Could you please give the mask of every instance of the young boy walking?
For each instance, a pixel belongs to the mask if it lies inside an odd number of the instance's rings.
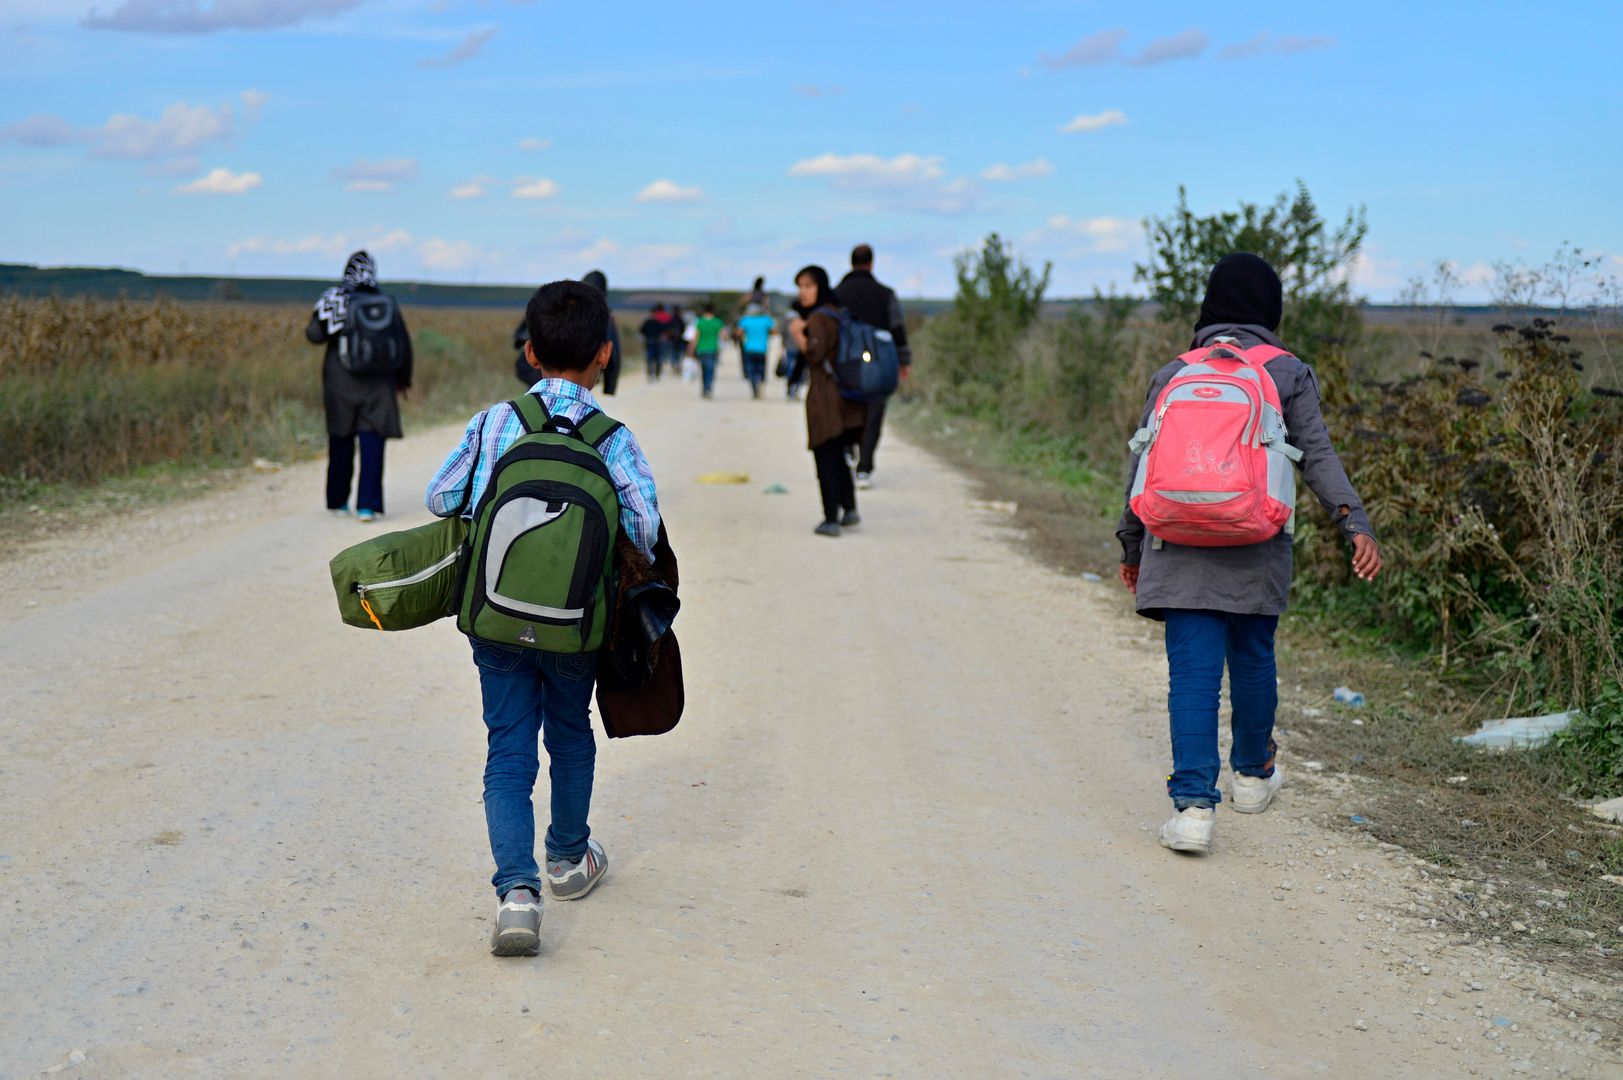
[[[1170,681],[1168,700],[1173,768],[1167,786],[1176,813],[1159,831],[1160,844],[1175,851],[1209,852],[1219,794],[1218,712],[1222,677],[1227,666],[1232,710],[1231,800],[1238,813],[1264,812],[1283,783],[1272,736],[1278,699],[1273,636],[1288,599],[1292,570],[1293,463],[1352,547],[1352,566],[1359,579],[1372,581],[1381,570],[1381,556],[1367,515],[1328,437],[1314,373],[1275,336],[1282,317],[1282,287],[1275,271],[1256,255],[1234,254],[1221,258],[1211,273],[1189,353],[1160,370],[1151,381],[1139,435],[1134,438],[1129,498],[1116,531],[1123,548],[1120,576],[1141,615],[1164,622]],[[1243,504],[1257,508],[1249,519],[1236,519],[1234,508]]]
[[[484,780],[484,802],[490,844],[496,867],[492,882],[500,899],[491,950],[497,956],[534,955],[539,951],[542,875],[535,859],[535,823],[531,795],[539,769],[538,736],[549,757],[551,822],[545,834],[546,882],[555,900],[582,899],[599,881],[609,865],[602,844],[591,836],[588,819],[595,767],[595,741],[590,722],[597,654],[564,654],[527,649],[470,637],[474,661],[479,671],[488,744]],[[542,286],[527,304],[525,358],[541,375],[531,390],[550,417],[566,419],[577,429],[600,410],[592,392],[611,360],[610,313],[603,293],[579,282],[561,281]],[[472,517],[503,453],[526,432],[525,423],[510,402],[493,406],[472,417],[463,438],[428,485],[425,504],[437,516]],[[634,434],[620,425],[597,447],[618,496],[620,529],[651,562],[661,523],[653,475]]]

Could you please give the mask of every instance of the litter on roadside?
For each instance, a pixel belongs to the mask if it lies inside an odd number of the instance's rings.
[[[1091,583],[1101,583],[1104,579],[1096,573],[1084,571],[1081,575],[1083,581]]]
[[[1333,693],[1333,700],[1338,703],[1353,708],[1362,708],[1365,704],[1365,696],[1360,692],[1356,692],[1345,686],[1336,687]]]
[[[1466,783],[1469,778],[1467,775],[1458,775],[1446,778],[1446,784],[1455,785]]]
[[[1325,767],[1322,762],[1314,760],[1302,762],[1304,768],[1309,771],[1316,772],[1323,771]]]
[[[281,463],[269,459],[261,458],[254,458],[251,466],[256,470],[263,472],[271,472],[280,471],[283,467]]]
[[[1536,747],[1547,743],[1555,733],[1567,727],[1575,717],[1571,711],[1534,717],[1507,718],[1485,722],[1477,731],[1469,735],[1456,737],[1455,741],[1475,747],[1499,749]]]
[[[750,483],[750,477],[748,473],[723,472],[712,472],[700,475],[697,479],[698,483],[706,485],[741,485]]]
[[[1369,824],[1369,819],[1360,814],[1354,814],[1349,816],[1350,823],[1361,826]]]
[[[1017,502],[1004,500],[971,500],[970,505],[974,508],[1012,515],[1018,512],[1019,506]]]
[[[1623,824],[1623,797],[1609,800],[1592,805],[1589,809],[1594,816],[1613,823]]]
[[[774,482],[763,489],[763,494],[773,495],[788,494],[789,490],[787,486]]]
[[[1311,719],[1322,718],[1325,714],[1323,709],[1309,706],[1305,706],[1301,708],[1302,715],[1306,718]]]

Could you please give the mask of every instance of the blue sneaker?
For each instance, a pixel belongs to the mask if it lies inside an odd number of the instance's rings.
[[[364,524],[373,522],[376,516],[374,511],[367,509],[360,509],[356,514],[357,521]]]
[[[349,506],[346,504],[337,508],[332,508],[328,511],[335,517],[349,517],[351,512]]]

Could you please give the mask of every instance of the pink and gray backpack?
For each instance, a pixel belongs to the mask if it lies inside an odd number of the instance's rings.
[[[1233,339],[1219,338],[1214,344],[1179,356],[1185,367],[1174,375],[1158,398],[1147,426],[1137,432],[1129,445],[1140,459],[1129,503],[1151,535],[1169,543],[1199,547],[1226,547],[1259,543],[1291,529],[1295,498],[1295,465],[1302,453],[1288,443],[1278,388],[1263,365],[1287,352],[1265,344],[1242,350]]]

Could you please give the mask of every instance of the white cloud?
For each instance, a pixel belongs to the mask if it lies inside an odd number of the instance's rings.
[[[447,68],[459,65],[477,56],[496,33],[498,29],[493,27],[470,32],[459,43],[446,53],[438,57],[426,58],[418,61],[418,67],[428,69]]]
[[[358,192],[380,192],[392,190],[396,184],[416,180],[419,174],[418,161],[410,158],[383,159],[375,161],[359,158],[352,164],[335,169],[332,174],[334,178],[345,182],[346,190]]]
[[[1178,34],[1153,40],[1136,56],[1126,62],[1138,66],[1149,66],[1177,59],[1192,58],[1203,52],[1209,42],[1209,37],[1204,31],[1197,28],[1191,28]]]
[[[269,99],[270,95],[260,90],[251,88],[242,92],[240,96],[248,116],[253,117],[257,116]]]
[[[114,114],[100,130],[95,155],[132,160],[151,160],[192,154],[205,144],[227,140],[234,134],[232,109],[225,105],[216,110],[176,102],[166,107],[155,122],[127,114]]]
[[[413,236],[403,228],[387,231],[375,229],[368,233],[342,232],[330,234],[314,233],[295,238],[279,238],[255,237],[232,244],[227,250],[228,258],[234,260],[244,254],[270,254],[280,256],[310,254],[319,254],[337,260],[360,248],[364,248],[373,253],[396,251],[413,244]]]
[[[519,149],[529,152],[537,152],[546,150],[551,148],[553,144],[550,139],[531,137],[526,137],[518,140],[517,145]]]
[[[793,163],[787,173],[792,177],[825,177],[837,190],[866,193],[877,196],[887,209],[948,214],[962,213],[978,203],[982,193],[973,180],[965,177],[949,178],[940,157],[908,153],[889,158],[871,154],[825,154]]]
[[[1237,59],[1268,54],[1293,54],[1305,51],[1332,47],[1335,43],[1335,38],[1325,35],[1277,35],[1267,31],[1263,31],[1242,42],[1225,47],[1220,54],[1226,59]]]
[[[1112,29],[1095,33],[1082,38],[1063,53],[1056,56],[1045,54],[1039,56],[1039,65],[1052,70],[1061,70],[1074,67],[1091,66],[1108,63],[1118,59],[1121,44],[1128,35],[1125,29]]]
[[[1089,218],[1074,218],[1065,214],[1050,215],[1041,228],[1028,232],[1024,239],[1027,244],[1061,248],[1071,254],[1093,254],[1122,252],[1130,249],[1142,225],[1137,220],[1104,216]]]
[[[521,178],[515,185],[512,191],[512,196],[516,198],[542,200],[551,198],[558,194],[560,190],[559,186],[550,178]]]
[[[438,238],[431,238],[422,242],[418,253],[422,266],[429,270],[457,270],[464,269],[478,261],[482,253],[476,245],[466,241],[448,241]]]
[[[1038,158],[1031,161],[1015,165],[997,163],[983,170],[980,175],[983,180],[994,182],[1010,182],[1027,179],[1041,178],[1053,174],[1054,168],[1045,158]]]
[[[643,188],[634,198],[635,202],[648,203],[652,202],[667,203],[697,202],[704,198],[704,191],[698,186],[684,187],[669,179],[657,179]]]
[[[1059,131],[1066,134],[1094,132],[1108,127],[1127,123],[1127,116],[1121,110],[1111,109],[1095,114],[1080,114],[1062,126]]]
[[[490,186],[498,182],[496,178],[487,175],[481,174],[452,188],[448,194],[449,198],[460,200],[479,198],[487,194]]]
[[[87,28],[167,34],[204,34],[226,29],[261,30],[292,26],[312,16],[330,16],[359,6],[362,0],[184,0],[126,0],[107,15],[93,8],[81,23]]]
[[[173,189],[175,193],[187,194],[240,195],[261,186],[262,178],[258,172],[247,172],[235,173],[228,169],[221,167],[212,170],[204,176],[185,184],[180,185]]]
[[[903,154],[888,159],[872,154],[839,155],[832,153],[826,153],[796,162],[787,170],[789,176],[820,176],[832,178],[839,184],[850,187],[903,186],[944,176],[940,157]]]
[[[78,144],[94,141],[93,131],[78,129],[61,117],[49,114],[33,114],[21,121],[12,124],[0,131],[7,139],[29,146],[40,147],[53,147]]]
[[[179,102],[167,106],[154,121],[130,114],[116,113],[101,125],[81,128],[56,115],[37,113],[0,131],[6,139],[34,147],[88,145],[93,156],[152,163],[182,158],[188,165],[183,171],[195,171],[197,151],[210,144],[228,142],[236,133],[235,115],[230,104],[216,108]]]

